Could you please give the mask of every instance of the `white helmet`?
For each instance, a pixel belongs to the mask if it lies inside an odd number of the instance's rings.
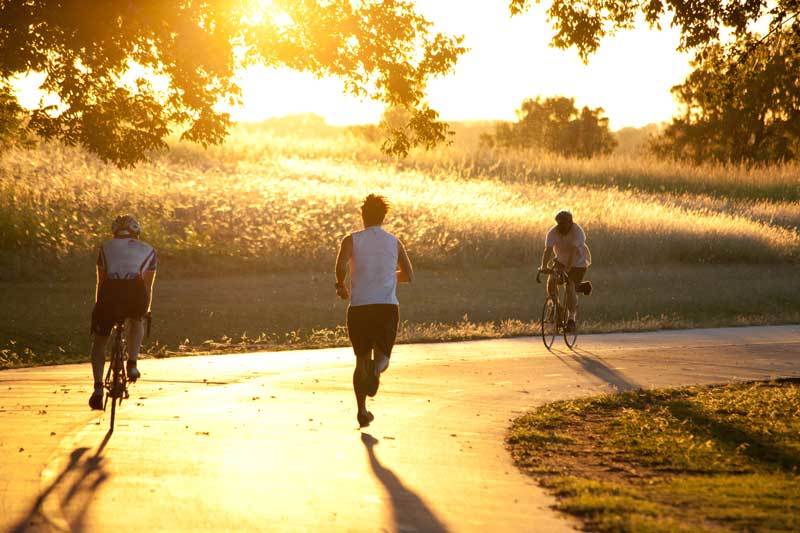
[[[132,215],[121,215],[116,218],[112,224],[112,232],[115,237],[124,236],[137,238],[141,232],[141,227],[138,221]]]

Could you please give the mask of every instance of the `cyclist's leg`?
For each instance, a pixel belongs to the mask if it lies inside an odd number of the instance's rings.
[[[92,319],[91,330],[93,334],[92,351],[92,369],[94,385],[92,394],[89,400],[89,406],[93,409],[101,410],[103,407],[103,385],[102,387],[104,365],[106,349],[110,332],[112,327],[111,318],[106,307],[95,305],[92,315]]]
[[[570,278],[566,285],[566,305],[568,313],[568,319],[576,320],[577,302],[577,297],[575,284]]]
[[[141,345],[144,335],[144,320],[140,318],[133,319],[129,317],[126,321],[126,341],[128,356],[128,362],[135,364],[137,361],[141,349]]]
[[[108,339],[114,324],[114,317],[113,306],[105,302],[101,303],[96,303],[92,311],[91,324],[91,333],[93,334],[92,351],[91,355],[93,376],[95,385],[101,384],[103,379],[104,364]]]
[[[96,334],[93,336],[92,351],[92,371],[95,385],[102,383],[106,349],[108,340],[109,337]]]
[[[586,267],[572,267],[568,274],[568,281],[566,289],[567,297],[566,295],[567,300],[566,304],[568,312],[568,318],[572,320],[576,320],[578,304],[578,297],[576,291],[577,287],[582,281],[586,271]]]
[[[547,293],[550,298],[555,300],[556,292],[556,279],[554,275],[550,274],[547,279]]]

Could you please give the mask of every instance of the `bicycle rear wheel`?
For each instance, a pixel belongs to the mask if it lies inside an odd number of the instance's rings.
[[[558,317],[559,315],[558,302],[548,297],[545,301],[543,306],[541,320],[541,331],[543,343],[548,350],[550,350],[554,342],[554,340],[558,332]]]

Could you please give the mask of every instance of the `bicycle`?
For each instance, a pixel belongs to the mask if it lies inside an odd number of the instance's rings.
[[[111,400],[110,433],[114,430],[116,408],[117,404],[121,404],[123,400],[129,398],[127,373],[125,362],[125,351],[126,344],[124,332],[125,319],[121,319],[116,322],[113,329],[113,340],[111,346],[111,358],[108,370],[105,377],[104,386],[107,392],[103,408],[105,412],[109,399]],[[151,316],[149,312],[146,316],[147,324],[147,338],[150,334]]]
[[[568,275],[562,270],[549,268],[538,270],[536,279],[537,283],[541,283],[540,274],[556,275],[556,288],[554,297],[548,293],[543,306],[541,318],[541,332],[543,342],[546,348],[550,350],[557,335],[562,334],[565,342],[570,349],[574,347],[578,338],[577,325],[569,332],[567,328],[567,319],[566,298]]]
[[[127,386],[127,375],[125,367],[125,344],[124,327],[125,319],[121,319],[115,324],[113,330],[113,338],[111,348],[111,357],[109,367],[104,380],[104,387],[107,391],[103,409],[105,411],[109,400],[111,400],[110,431],[112,433],[114,429],[116,405],[129,397]]]

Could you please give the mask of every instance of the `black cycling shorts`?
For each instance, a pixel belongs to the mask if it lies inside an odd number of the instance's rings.
[[[116,323],[127,318],[135,319],[144,317],[147,313],[148,301],[147,293],[144,281],[140,279],[128,280],[120,280],[111,279],[103,281],[100,287],[97,301],[92,312],[91,332],[101,336],[108,336]]]
[[[581,283],[584,277],[588,267],[572,267],[567,274],[569,280],[576,286]],[[563,269],[566,266],[555,260],[556,265]]]
[[[348,335],[352,344],[354,352],[357,357],[369,357],[373,349],[390,357],[396,338],[399,320],[399,306],[391,304],[371,304],[360,306],[349,306],[347,313],[347,325]]]

